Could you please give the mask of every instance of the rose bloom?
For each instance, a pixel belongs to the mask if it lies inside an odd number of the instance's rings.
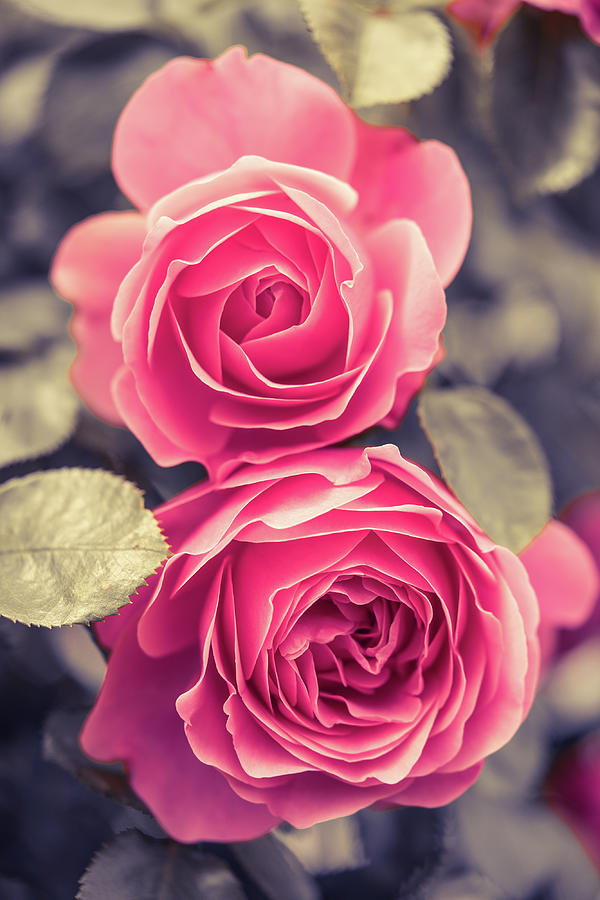
[[[551,803],[555,810],[573,830],[600,870],[600,733],[598,731],[578,743],[565,754],[554,768],[549,781]],[[591,552],[598,571],[600,572],[600,490],[578,497],[561,515],[562,520],[583,540]],[[596,593],[596,601],[592,613],[583,626],[572,631],[561,633],[558,649],[564,652],[589,641],[600,642],[600,587]],[[598,679],[598,671],[588,671],[588,678]]]
[[[564,530],[550,527],[541,534],[546,554],[532,558],[531,568],[570,568],[569,594],[534,595],[525,565],[510,551],[494,544],[435,476],[401,457],[395,446],[317,450],[267,464],[243,467],[217,486],[201,483],[155,510],[175,553],[121,613],[97,625],[100,640],[112,650],[103,687],[82,732],[82,749],[97,760],[124,760],[133,786],[168,832],[179,841],[251,839],[286,821],[300,828],[370,806],[442,805],[457,797],[476,779],[485,757],[508,741],[526,715],[534,696],[539,666],[538,618],[581,620],[589,610],[596,584],[590,584],[587,549],[574,537],[563,554]]]
[[[338,442],[377,423],[395,426],[440,355],[440,333],[446,319],[443,286],[454,276],[464,256],[470,234],[471,206],[467,181],[453,150],[435,141],[419,142],[404,129],[371,126],[360,120],[330,87],[302,70],[259,54],[249,58],[239,46],[213,61],[177,58],[149,78],[131,98],[116,127],[112,166],[118,183],[137,210],[96,215],[71,228],[59,246],[50,275],[56,290],[75,305],[72,330],[80,351],[71,373],[79,393],[94,412],[110,422],[128,425],[160,465],[201,460],[214,478],[223,477],[241,461],[266,462],[294,452]]]
[[[481,43],[486,43],[492,39],[505,22],[521,4],[520,0],[454,0],[449,5],[448,9],[455,17],[472,28]],[[600,0],[528,0],[528,4],[543,10],[561,12],[579,17],[582,26],[593,41],[600,43]]]
[[[596,732],[577,744],[566,753],[552,772],[549,782],[551,804],[556,812],[575,833],[596,865],[600,870],[600,732]]]
[[[552,608],[559,613],[555,621],[551,612],[546,616],[540,634],[544,660],[547,664],[556,657],[591,637],[600,635],[600,584],[599,580],[600,564],[600,491],[580,496],[561,513],[560,519],[549,523],[542,534],[522,552],[521,558],[532,574],[532,584],[537,593],[544,596],[554,593],[556,600]],[[578,565],[585,567],[585,578],[589,585],[597,584],[585,620],[581,622],[579,609],[567,603],[560,604],[560,596],[568,597],[572,586],[572,575],[569,564],[575,543],[586,547]],[[551,532],[557,534],[553,552],[546,545]],[[545,566],[544,561],[553,555],[558,565]],[[558,540],[558,532],[562,532],[562,537]]]
[[[580,496],[563,511],[561,518],[578,537],[585,542],[593,557],[597,569],[600,574],[600,490]],[[584,627],[568,633],[562,636],[561,647],[567,649],[591,637],[600,637],[600,587],[594,608],[590,617],[586,622]]]

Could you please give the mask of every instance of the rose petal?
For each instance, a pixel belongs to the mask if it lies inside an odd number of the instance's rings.
[[[352,114],[332,88],[300,69],[259,54],[247,59],[243,47],[234,47],[213,61],[179,58],[170,62],[147,80],[132,97],[121,116],[116,130],[113,151],[113,168],[119,185],[135,204],[143,209],[182,184],[227,167],[240,157],[252,154],[329,173],[345,180],[353,162],[355,141]]]
[[[136,212],[107,212],[86,219],[72,227],[63,238],[52,261],[50,272],[50,279],[56,291],[80,310],[110,317],[113,303],[119,286],[124,277],[140,257],[146,230],[144,218]]]
[[[402,129],[376,126],[357,120],[358,152],[351,183],[359,192],[359,204],[355,215],[363,225],[374,227],[392,219],[401,218],[414,220],[422,231],[444,287],[453,279],[464,258],[471,234],[472,210],[469,184],[453,149],[436,141],[419,142]]]
[[[526,568],[540,605],[540,635],[544,661],[548,662],[554,651],[558,628],[575,628],[583,623],[590,615],[594,607],[600,587],[597,566],[588,547],[568,526],[558,521],[550,521],[535,539],[521,552],[520,557]]]
[[[84,401],[94,413],[114,424],[122,424],[123,420],[115,405],[111,391],[111,381],[122,363],[121,345],[113,340],[110,330],[110,319],[113,303],[121,281],[140,257],[145,231],[144,218],[133,212],[116,212],[93,216],[74,226],[62,240],[52,262],[50,279],[56,291],[76,307],[71,326],[71,332],[77,344],[78,354],[71,371],[74,384]]]
[[[136,619],[131,619],[119,642],[119,652],[112,657],[99,697],[83,728],[80,744],[87,754],[101,761],[123,760],[128,768],[132,787],[150,808],[161,825],[177,840],[184,842],[204,840],[247,840],[259,836],[279,824],[279,819],[268,812],[265,806],[246,802],[233,792],[221,772],[200,762],[193,753],[185,736],[184,725],[175,708],[176,697],[188,683],[196,665],[195,652],[152,659],[141,652],[136,641]]]
[[[112,338],[109,318],[102,314],[79,313],[75,311],[69,328],[79,350],[70,371],[72,381],[81,398],[94,414],[112,424],[123,425],[123,419],[115,404],[112,393],[112,382],[115,375],[123,365],[122,345]]]

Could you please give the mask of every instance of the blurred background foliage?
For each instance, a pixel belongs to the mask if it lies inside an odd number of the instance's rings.
[[[213,57],[235,42],[303,67],[332,84],[372,123],[404,125],[421,138],[439,138],[456,148],[472,186],[475,215],[473,238],[465,264],[449,290],[445,358],[430,380],[435,389],[475,388],[492,393],[535,438],[548,465],[555,514],[577,495],[600,487],[600,167],[600,48],[583,34],[576,18],[522,6],[487,49],[481,50],[436,0],[120,0],[0,0],[0,460],[2,479],[64,466],[109,469],[142,487],[150,508],[203,476],[202,466],[191,464],[161,470],[128,432],[107,426],[82,408],[69,383],[67,369],[73,350],[67,330],[69,310],[47,287],[47,271],[55,246],[69,226],[89,214],[127,207],[109,172],[113,128],[128,97],[149,73],[177,54]],[[131,797],[123,771],[95,766],[77,750],[77,730],[102,677],[104,662],[85,627],[40,631],[0,619],[0,897],[9,900],[70,900],[93,857],[80,889],[83,900],[114,898],[372,898],[591,900],[600,894],[598,871],[560,815],[560,772],[600,729],[600,645],[595,638],[564,653],[546,678],[533,712],[511,744],[490,759],[479,782],[460,800],[441,810],[403,809],[381,814],[369,811],[299,833],[289,829],[248,845],[174,846]],[[396,441],[404,454],[433,468],[437,467],[414,406],[395,433],[374,428],[361,443]],[[493,464],[493,429],[470,451]],[[501,472],[495,480],[499,497],[505,489]]]

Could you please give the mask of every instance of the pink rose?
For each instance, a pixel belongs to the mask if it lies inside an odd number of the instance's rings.
[[[593,557],[596,566],[600,571],[600,490],[582,495],[568,505],[561,515],[561,519],[573,530],[589,549]]]
[[[473,28],[480,43],[486,43],[492,39],[498,30],[521,4],[520,0],[454,0],[449,5],[448,9],[455,17]],[[529,5],[548,11],[555,11],[578,16],[589,37],[600,44],[600,0],[528,0]]]
[[[563,757],[552,773],[549,783],[551,804],[558,814],[575,833],[596,865],[600,870],[600,732],[597,732],[578,744]]]
[[[552,772],[549,783],[549,798],[555,810],[574,831],[596,864],[600,869],[600,732],[596,732],[577,744],[563,756]],[[582,496],[569,505],[560,517],[589,549],[597,572],[600,572],[600,490]],[[561,633],[558,649],[562,651],[568,650],[588,640],[598,639],[600,635],[600,586],[597,581],[592,612],[584,625],[572,631]],[[588,674],[590,678],[598,679],[598,673],[591,670]]]
[[[259,54],[247,59],[243,48],[234,48],[214,61],[175,58],[146,81],[126,106],[114,134],[113,169],[119,185],[139,210],[93,216],[68,231],[55,256],[51,276],[57,291],[75,305],[72,329],[80,351],[71,374],[80,393],[92,410],[109,421],[127,424],[161,465],[199,459],[214,477],[223,477],[241,461],[267,462],[287,454],[338,442],[378,422],[394,426],[440,356],[440,334],[445,318],[444,285],[453,277],[464,256],[470,233],[471,209],[467,181],[453,150],[435,141],[419,142],[404,129],[374,127],[360,120],[328,85],[299,69]]]
[[[581,496],[571,503],[561,514],[561,518],[588,548],[597,571],[600,576],[600,491],[596,491]],[[560,649],[566,650],[593,636],[600,636],[600,582],[596,592],[595,601],[590,616],[582,627],[561,635]]]
[[[600,586],[597,564],[590,550],[580,529],[576,527],[577,515],[572,515],[566,519],[567,523],[556,520],[549,522],[538,536],[521,552],[520,557],[530,575],[532,585],[538,596],[546,598],[545,612],[540,627],[540,640],[544,667],[549,663],[561,648],[577,642],[577,635],[589,633],[591,622],[590,617],[598,616],[594,611]],[[595,524],[599,536],[600,517]],[[600,512],[596,501],[596,513]]]
[[[402,458],[394,445],[369,449],[332,449],[297,455],[269,465],[245,466],[216,487],[204,482],[155,510],[175,553],[131,605],[97,627],[101,640],[112,649],[104,685],[82,732],[82,748],[98,760],[124,759],[134,787],[167,831],[180,841],[250,839],[286,820],[299,828],[369,806],[442,805],[457,797],[477,778],[483,759],[510,739],[530,708],[538,673],[538,605],[525,568],[515,555],[491,541],[434,475]],[[553,592],[539,599],[542,615],[561,619]],[[570,600],[571,612],[590,601],[585,591]]]

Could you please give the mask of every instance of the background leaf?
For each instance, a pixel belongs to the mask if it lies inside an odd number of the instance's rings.
[[[5,465],[51,452],[67,440],[75,428],[80,403],[69,381],[68,370],[74,354],[74,347],[66,333],[69,308],[53,294],[46,282],[32,280],[14,283],[0,292],[0,465]]]
[[[149,6],[148,0],[105,0],[101,3],[96,3],[92,0],[19,0],[18,5],[26,9],[28,13],[65,25],[104,30],[135,28],[146,24],[149,18],[148,10]]]
[[[309,876],[293,853],[273,835],[267,835],[259,840],[248,842],[237,842],[229,845],[232,855],[250,878],[261,890],[267,900],[318,900],[320,894],[313,879]]]
[[[447,354],[437,370],[453,378],[458,373],[459,379],[486,385],[493,385],[508,367],[514,367],[521,371],[535,368],[555,358],[560,344],[561,333],[559,316],[542,285],[532,278],[515,279],[492,303],[479,300],[467,300],[450,305],[444,332],[444,344]]]
[[[71,307],[63,301],[58,299],[48,286],[46,280],[32,280],[13,283],[0,291],[0,354],[14,354],[35,350],[39,345],[64,336]]]
[[[501,157],[512,179],[523,192],[544,193],[567,190],[593,171],[600,155],[600,49],[581,34],[574,20],[524,9],[513,17],[498,39],[495,49],[491,103],[492,126]]]
[[[39,122],[41,135],[57,169],[68,184],[76,184],[109,171],[112,135],[120,114],[132,94],[148,76],[177,54],[193,52],[189,45],[176,39],[164,40],[143,32],[133,32],[112,34],[85,34],[57,59],[48,82],[45,103]],[[101,76],[106,89],[99,96],[95,88]],[[94,9],[103,10],[104,6],[94,4]],[[91,95],[96,99],[93,105],[88,102]]]
[[[0,465],[6,465],[20,460],[29,459],[52,451],[69,438],[75,427],[80,402],[69,380],[68,369],[73,357],[74,348],[70,341],[62,341],[54,344],[39,356],[0,368]]]
[[[246,894],[231,871],[223,861],[197,847],[149,837],[137,831],[131,830],[121,834],[100,850],[83,876],[76,900],[162,900],[245,900]]]
[[[96,763],[84,754],[80,748],[78,738],[89,708],[85,707],[80,709],[55,709],[44,722],[43,751],[44,758],[58,765],[92,789],[112,799],[121,804],[125,804],[150,816],[149,810],[131,789],[128,777],[121,763],[105,764]]]
[[[436,6],[435,2],[424,3],[419,0],[390,0],[386,3],[360,3],[355,0],[297,0],[316,41],[338,76],[353,105],[358,107],[404,102],[431,92],[447,75],[453,58],[449,34],[442,21],[422,6]]]
[[[0,605],[0,614],[27,624],[54,626],[99,620],[116,612],[167,556],[168,548],[152,513],[143,508],[141,493],[135,486],[103,470],[62,469],[11,479],[0,487],[0,574],[4,587]]]
[[[517,553],[540,531],[551,516],[552,499],[550,479],[545,458],[536,437],[523,419],[505,400],[480,387],[463,386],[446,390],[427,390],[420,396],[419,413],[423,427],[431,442],[446,482],[491,538]]]

